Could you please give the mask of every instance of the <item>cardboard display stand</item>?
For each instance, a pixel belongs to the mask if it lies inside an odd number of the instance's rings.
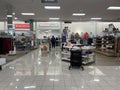
[[[49,53],[49,43],[47,39],[43,39],[41,43],[41,53],[44,54],[45,54]]]

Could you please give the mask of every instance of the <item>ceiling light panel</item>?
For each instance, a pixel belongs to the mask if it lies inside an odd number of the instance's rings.
[[[35,15],[35,13],[20,13],[23,15]]]
[[[12,17],[12,15],[7,15],[7,17]]]
[[[14,19],[17,20],[19,18],[15,17]]]
[[[91,18],[91,20],[101,20],[103,18]]]
[[[111,6],[106,9],[110,10],[120,10],[120,6]]]
[[[71,15],[76,16],[85,16],[87,14],[83,13],[74,13]]]
[[[52,10],[58,10],[62,7],[58,6],[46,6],[43,8],[47,9]]]
[[[59,20],[61,18],[49,18],[49,20]]]

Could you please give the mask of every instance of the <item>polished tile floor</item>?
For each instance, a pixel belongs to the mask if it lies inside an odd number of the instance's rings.
[[[54,49],[52,49],[50,53],[47,55],[41,55],[41,53],[39,49],[33,51],[18,59],[14,61],[1,71],[0,72],[0,90],[120,90],[120,66],[98,66],[94,65],[84,66],[85,70],[83,71],[80,69],[75,68],[75,69],[68,70],[69,63],[61,61],[61,55],[59,47]]]

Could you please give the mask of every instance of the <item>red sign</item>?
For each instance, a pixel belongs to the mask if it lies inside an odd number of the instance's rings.
[[[15,24],[15,29],[30,29],[30,24]]]

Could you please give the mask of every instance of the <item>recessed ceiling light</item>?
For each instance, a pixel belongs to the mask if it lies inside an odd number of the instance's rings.
[[[15,15],[14,11],[12,14]]]
[[[23,15],[35,15],[35,13],[20,13]]]
[[[36,86],[25,86],[24,89],[31,89],[36,88]]]
[[[76,16],[85,16],[87,14],[83,13],[74,13],[71,15]]]
[[[54,10],[58,10],[62,7],[58,6],[46,6],[43,8],[48,9]]]
[[[91,18],[91,20],[101,20],[103,18]]]
[[[15,17],[14,19],[17,20],[19,18]]]
[[[110,10],[120,10],[120,6],[111,6],[106,9]]]
[[[59,20],[61,18],[49,18],[49,20]]]
[[[7,17],[12,17],[12,15],[7,15]]]

